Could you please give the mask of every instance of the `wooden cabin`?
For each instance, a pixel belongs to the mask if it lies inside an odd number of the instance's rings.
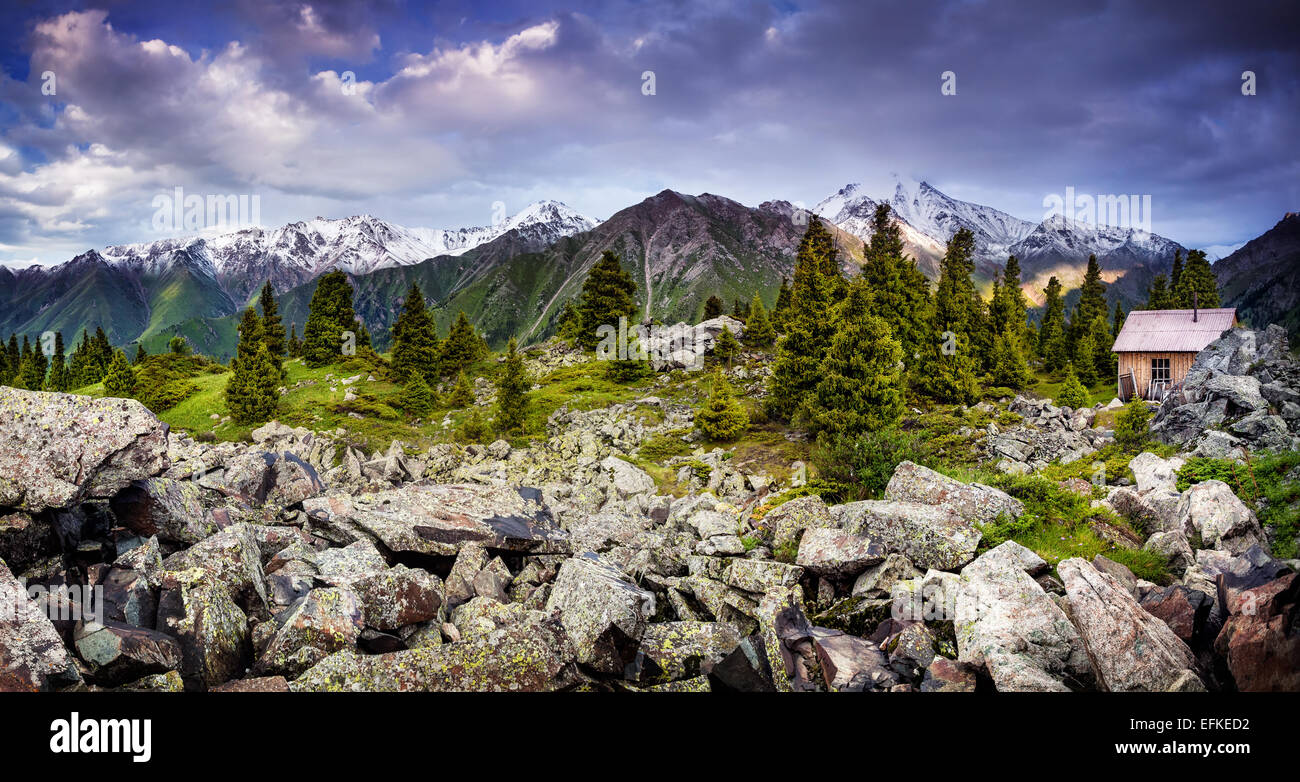
[[[1237,324],[1235,308],[1195,309],[1173,310],[1135,310],[1129,313],[1111,351],[1118,353],[1117,397],[1126,402],[1137,396],[1150,401],[1161,401],[1168,394],[1179,390],[1198,353],[1219,337],[1221,333]]]

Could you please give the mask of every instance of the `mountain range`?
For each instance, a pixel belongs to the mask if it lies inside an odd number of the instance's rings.
[[[273,229],[253,228],[211,237],[163,240],[91,250],[60,265],[14,270],[0,267],[0,334],[60,330],[73,342],[81,330],[102,327],[115,345],[142,343],[153,353],[179,333],[199,350],[223,359],[233,353],[237,315],[268,279],[279,295],[284,322],[302,329],[317,277],[333,268],[347,272],[356,290],[356,310],[382,348],[410,283],[419,283],[443,329],[463,309],[494,345],[514,336],[530,342],[550,334],[565,301],[577,295],[588,270],[606,249],[617,252],[638,286],[638,305],[645,317],[667,322],[698,318],[709,295],[746,302],[757,290],[771,306],[782,278],[790,275],[808,214],[787,201],[773,200],[751,207],[716,194],[688,195],[667,189],[597,222],[556,201],[541,201],[492,226],[443,230],[403,227],[369,215],[300,221]],[[849,184],[810,209],[830,227],[847,272],[860,263],[876,204],[890,204],[909,253],[929,279],[936,279],[946,242],[960,227],[976,235],[976,282],[985,290],[1012,253],[1020,259],[1026,295],[1038,304],[1049,276],[1058,276],[1068,290],[1079,286],[1090,253],[1098,256],[1112,301],[1128,309],[1143,301],[1153,275],[1169,272],[1174,252],[1187,249],[1172,240],[1138,230],[1078,222],[1056,215],[1035,224],[990,207],[952,198],[927,183],[900,181],[889,199],[874,199],[858,184]],[[1227,303],[1259,317],[1295,319],[1296,221],[1294,215],[1217,264]],[[1285,296],[1247,272],[1263,268],[1286,285]]]

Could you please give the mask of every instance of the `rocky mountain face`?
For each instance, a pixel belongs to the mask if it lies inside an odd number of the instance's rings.
[[[1217,276],[1224,305],[1237,307],[1239,319],[1258,328],[1278,323],[1295,338],[1300,338],[1300,213],[1290,211],[1271,229],[1213,265]]]
[[[165,240],[104,248],[53,267],[32,267],[0,274],[0,301],[9,304],[0,313],[0,331],[37,335],[48,329],[63,330],[66,338],[101,325],[115,344],[142,341],[154,348],[172,334],[181,333],[197,344],[219,347],[218,355],[232,347],[229,324],[219,321],[250,302],[268,279],[279,293],[313,283],[323,273],[337,268],[355,276],[412,265],[437,257],[453,258],[501,237],[514,253],[537,251],[570,234],[591,229],[596,223],[557,201],[538,202],[496,225],[452,230],[409,229],[366,215],[334,220],[318,218],[273,229],[247,229],[213,237]]]
[[[601,690],[606,691],[1255,691],[1300,689],[1300,575],[1265,552],[1261,524],[1224,482],[1207,481],[1177,490],[1179,459],[1140,454],[1130,465],[1135,480],[1111,487],[1102,503],[1132,524],[1115,545],[1141,546],[1169,562],[1170,584],[1153,585],[1104,556],[1049,563],[1017,542],[981,547],[985,525],[1026,513],[1022,501],[988,485],[961,482],[907,460],[897,466],[880,499],[829,505],[816,495],[789,495],[802,484],[801,470],[780,479],[718,449],[663,460],[681,490],[668,494],[633,461],[648,440],[691,428],[694,409],[652,396],[583,412],[560,408],[548,419],[545,438],[526,446],[443,443],[419,450],[398,442],[368,455],[349,445],[343,433],[266,424],[252,432],[252,442],[201,442],[163,425],[137,402],[1,389],[0,480],[0,593],[17,607],[13,621],[0,622],[0,690],[433,691]],[[1025,427],[1091,432],[1096,412],[1023,407]],[[1100,431],[1079,438],[1080,449],[1109,439]],[[530,352],[530,362],[564,361],[543,349]],[[81,596],[102,589],[98,613]]]

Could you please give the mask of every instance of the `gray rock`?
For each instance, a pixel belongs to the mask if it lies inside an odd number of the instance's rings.
[[[1157,554],[1169,565],[1171,572],[1178,574],[1182,574],[1190,567],[1195,564],[1195,555],[1185,533],[1180,529],[1166,532],[1159,532],[1152,535],[1143,546],[1143,550],[1150,551]]]
[[[763,519],[763,525],[773,533],[773,545],[778,548],[796,545],[805,530],[816,528],[834,528],[836,523],[825,503],[819,495],[810,495],[785,502],[768,512]]]
[[[1264,541],[1263,531],[1254,513],[1237,497],[1226,483],[1216,480],[1209,480],[1191,486],[1183,494],[1177,511],[1184,529],[1188,534],[1198,534],[1206,544],[1215,548],[1233,553],[1240,553]]]
[[[747,592],[763,594],[779,588],[789,587],[797,584],[804,570],[800,567],[778,562],[746,559],[733,560],[726,574],[725,581],[728,585]]]
[[[191,545],[220,531],[204,506],[199,486],[194,482],[157,477],[134,482],[116,495],[110,502],[110,506],[120,522],[129,529],[142,537],[157,536],[166,541]]]
[[[290,609],[254,667],[254,672],[259,675],[280,674],[289,677],[296,676],[327,655],[340,650],[354,648],[364,626],[362,611],[356,595],[348,589],[336,588],[321,588],[313,590]]]
[[[600,462],[601,468],[609,475],[612,486],[620,497],[625,497],[654,491],[655,485],[653,478],[642,469],[626,461],[615,456],[610,456]]]
[[[590,553],[567,560],[561,567],[553,585],[545,607],[548,612],[560,610],[561,620],[577,652],[577,660],[595,670],[612,674],[621,673],[635,658],[641,637],[655,608],[654,595],[634,585],[621,571]]]
[[[181,651],[174,639],[162,633],[112,622],[86,622],[78,624],[75,635],[75,646],[78,654],[88,665],[96,684],[111,686],[132,681],[148,675],[161,673],[178,668],[181,663]]]
[[[897,466],[886,488],[884,499],[941,506],[954,512],[968,522],[987,523],[994,521],[1000,514],[1015,519],[1024,512],[1024,504],[1001,490],[978,483],[966,484],[909,461],[904,461]]]
[[[136,400],[24,391],[0,386],[0,506],[33,512],[69,506],[90,499],[110,497],[133,481],[158,475],[168,468],[167,427]]]
[[[14,577],[4,562],[0,562],[0,692],[31,692],[57,689],[79,683],[81,679],[73,659],[47,614],[29,597],[25,585]]]
[[[890,551],[903,554],[919,567],[947,570],[957,569],[973,559],[982,533],[958,515],[944,508],[910,502],[867,500],[836,506],[831,510],[844,530],[871,538]]]
[[[1078,627],[1100,687],[1112,691],[1204,691],[1204,685],[1197,674],[1195,656],[1185,643],[1177,637],[1165,622],[1144,610],[1136,601],[1127,587],[1081,559],[1073,558],[1061,562],[1058,568],[1067,591],[1071,616]]]
[[[694,678],[722,661],[740,645],[742,638],[735,628],[726,623],[682,621],[649,624],[642,637],[640,646],[641,670],[639,680],[653,684]]]
[[[1129,466],[1134,475],[1138,492],[1142,494],[1158,490],[1165,491],[1176,491],[1177,473],[1184,462],[1179,458],[1163,459],[1150,452],[1143,452],[1131,460]]]
[[[883,562],[886,555],[884,548],[868,538],[833,529],[809,529],[803,535],[796,558],[797,565],[818,575],[840,577],[854,576],[869,567]]]
[[[854,583],[851,594],[856,597],[883,598],[890,596],[894,587],[898,582],[921,577],[923,573],[916,569],[906,557],[898,554],[888,554],[882,562],[867,568],[858,576]]]

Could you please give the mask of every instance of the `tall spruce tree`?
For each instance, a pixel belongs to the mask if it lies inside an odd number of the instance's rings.
[[[420,417],[425,415],[436,406],[437,400],[436,393],[420,373],[412,373],[405,383],[399,396],[399,405],[408,416],[415,417]]]
[[[515,339],[512,337],[508,343],[501,376],[497,380],[497,399],[495,419],[496,428],[501,433],[513,432],[522,428],[527,415],[529,389],[531,384],[524,366],[523,357],[518,351]]]
[[[1125,314],[1121,306],[1120,302],[1117,301],[1114,310],[1112,324],[1112,340],[1117,339],[1121,331],[1125,321]]]
[[[66,392],[70,390],[70,379],[65,358],[65,350],[63,337],[61,332],[56,332],[54,354],[51,359],[50,368],[46,380],[46,390],[57,392]]]
[[[296,324],[291,324],[290,335],[287,345],[287,353],[290,358],[298,358],[302,356],[302,344],[297,334],[296,328]]]
[[[836,252],[829,233],[817,218],[813,216],[797,250],[785,335],[778,343],[776,357],[768,383],[769,394],[766,403],[768,413],[777,419],[788,420],[801,409],[805,398],[815,387],[819,379],[820,366],[833,335],[830,325],[830,311],[839,279]],[[836,269],[834,278],[826,273],[826,269]]]
[[[1147,301],[1143,309],[1152,310],[1175,309],[1175,300],[1168,287],[1168,282],[1166,276],[1162,274],[1156,274],[1147,290]]]
[[[33,348],[25,336],[23,350],[24,356],[22,370],[22,387],[29,390],[38,391],[43,390],[45,382],[47,367],[47,360],[39,345]]]
[[[8,369],[7,384],[11,386],[18,386],[21,367],[21,353],[16,334],[11,333],[6,350]]]
[[[436,325],[426,306],[422,292],[418,284],[413,282],[406,295],[401,313],[395,321],[391,330],[393,340],[392,355],[392,368],[395,375],[407,382],[419,376],[426,384],[436,382],[439,368],[439,341]]]
[[[896,425],[903,411],[904,399],[903,394],[902,347],[894,337],[887,322],[871,312],[871,294],[864,279],[860,278],[850,283],[847,298],[836,310],[835,333],[820,368],[820,378],[798,417],[812,434],[846,435],[852,437]]]
[[[447,395],[446,402],[449,407],[454,408],[463,408],[472,405],[475,400],[474,393],[466,373],[462,370],[457,375],[457,380],[451,392]]]
[[[3,343],[0,343],[0,385],[6,386],[9,385],[11,372],[9,364],[9,360],[7,351],[3,349]]]
[[[122,351],[116,350],[112,354],[107,371],[102,379],[106,396],[121,398],[131,398],[135,392],[135,376],[131,367]]]
[[[715,342],[713,350],[715,357],[722,361],[726,362],[729,368],[734,358],[740,354],[740,345],[731,330],[727,328],[723,328],[720,332]]]
[[[1114,340],[1109,322],[1105,315],[1101,314],[1095,317],[1091,327],[1090,334],[1093,345],[1093,363],[1098,379],[1116,375],[1117,371],[1118,359],[1117,355],[1111,351]]]
[[[993,385],[1019,390],[1028,386],[1031,380],[1027,359],[1021,346],[1023,342],[1009,326],[994,337],[993,354],[993,365],[991,371]]]
[[[1176,249],[1171,272],[1168,281],[1168,286],[1171,291],[1176,291],[1179,286],[1184,266],[1181,250]]]
[[[448,376],[468,368],[471,364],[484,358],[488,352],[487,344],[474,328],[462,309],[457,319],[450,329],[447,339],[441,343],[438,356],[439,375]]]
[[[583,330],[581,313],[571,298],[564,305],[557,323],[557,335],[562,339],[571,343],[578,340]]]
[[[1065,332],[1066,326],[1064,311],[1063,287],[1058,278],[1052,276],[1044,290],[1045,300],[1045,311],[1038,339],[1038,353],[1043,363],[1044,368],[1051,372],[1062,370],[1068,362],[1068,355]]]
[[[930,305],[929,283],[916,266],[915,261],[904,254],[901,230],[893,218],[889,204],[879,204],[873,214],[870,240],[864,246],[864,262],[861,275],[867,282],[873,295],[870,299],[871,314],[881,318],[889,325],[891,332],[901,345],[905,361],[914,360],[926,335],[926,318]]]
[[[1205,308],[1217,308],[1220,304],[1216,277],[1204,251],[1198,250],[1190,250],[1187,256],[1186,264],[1177,282],[1172,286],[1178,308],[1189,309],[1194,307]]]
[[[584,283],[578,307],[582,329],[579,335],[578,344],[591,351],[599,344],[601,337],[597,332],[601,326],[611,326],[617,329],[620,317],[626,317],[631,321],[636,311],[635,297],[637,288],[632,278],[622,267],[619,256],[607,249],[593,266]]]
[[[791,291],[788,280],[784,275],[778,292],[777,299],[772,312],[772,320],[774,328],[779,332],[784,333],[786,320],[789,310]]]
[[[262,314],[262,322],[263,340],[266,345],[268,354],[275,367],[277,374],[282,380],[286,375],[283,365],[283,360],[286,353],[286,343],[285,330],[278,309],[271,284],[268,280],[261,289],[259,302]]]
[[[231,372],[225,390],[225,399],[227,408],[235,422],[245,424],[266,422],[274,415],[278,400],[277,389],[280,379],[277,369],[267,349],[260,319],[253,308],[245,310],[239,329],[239,340],[236,355],[231,364]]]
[[[972,281],[974,237],[969,229],[961,228],[952,236],[940,266],[940,278],[935,294],[930,339],[922,348],[923,368],[917,383],[924,393],[941,402],[966,404],[973,401],[976,392],[975,371],[982,362],[979,350],[979,333],[985,330],[983,307]]]
[[[358,321],[352,305],[353,288],[344,272],[337,270],[326,273],[319,278],[309,306],[310,310],[304,332],[303,358],[308,367],[317,368],[339,362],[343,357],[345,331],[352,334],[358,350],[369,346],[369,336],[363,324]]]
[[[144,348],[142,343],[137,343],[137,350],[133,361],[133,365],[138,366],[148,357],[148,353]]]
[[[1078,344],[1084,334],[1091,332],[1095,318],[1100,314],[1103,318],[1109,314],[1105,297],[1105,286],[1101,279],[1101,270],[1095,254],[1090,255],[1086,272],[1080,291],[1080,297],[1072,314],[1067,332],[1071,353],[1076,365],[1092,360],[1092,350],[1095,346],[1095,340],[1090,341],[1089,350],[1085,352]]]
[[[775,339],[775,331],[770,318],[760,296],[756,293],[750,303],[744,338],[746,343],[755,347],[770,347]]]

